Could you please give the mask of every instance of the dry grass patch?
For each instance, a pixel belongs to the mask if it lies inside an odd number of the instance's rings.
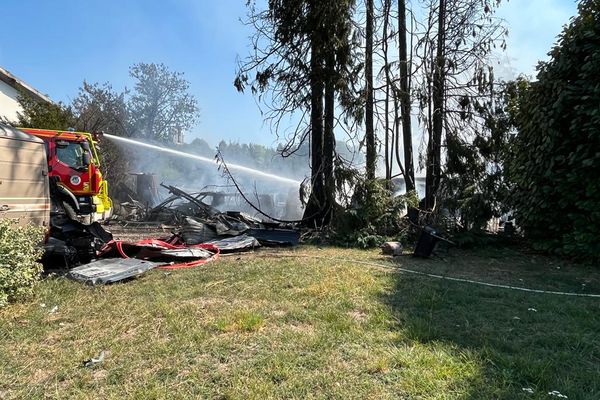
[[[176,271],[166,277],[162,271],[152,271],[133,282],[93,288],[56,277],[41,282],[37,294],[26,303],[13,305],[0,311],[0,392],[5,399],[79,398],[83,399],[192,398],[254,399],[261,398],[485,399],[523,399],[523,386],[535,389],[534,395],[525,398],[546,398],[547,391],[558,390],[572,398],[600,398],[600,338],[600,307],[594,300],[527,294],[412,276],[359,264],[350,260],[389,262],[374,251],[303,247],[284,252],[298,257],[267,256],[263,253],[224,258],[201,268]],[[491,279],[524,279],[543,287],[548,278],[536,275],[547,268],[547,262],[514,253],[498,252],[489,264]],[[403,256],[389,266],[449,273],[454,271],[465,276],[478,265],[477,277],[484,277],[486,255],[458,253],[443,260],[418,260]],[[560,287],[577,289],[581,275],[567,267]],[[104,363],[92,368],[82,368],[82,361],[98,354],[101,349],[107,351]],[[588,273],[587,280],[595,282],[599,274]],[[60,306],[56,314],[47,313],[55,304]],[[520,267],[526,268],[522,278],[518,277]]]

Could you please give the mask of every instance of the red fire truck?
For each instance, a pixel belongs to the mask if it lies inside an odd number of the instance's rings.
[[[35,136],[43,140],[46,148],[46,154],[48,161],[48,174],[51,184],[51,189],[57,193],[50,193],[53,200],[53,211],[61,207],[69,218],[86,225],[109,218],[112,212],[112,202],[108,194],[108,183],[103,177],[100,169],[100,163],[97,153],[96,146],[99,135],[82,132],[24,128],[18,128],[22,131]]]

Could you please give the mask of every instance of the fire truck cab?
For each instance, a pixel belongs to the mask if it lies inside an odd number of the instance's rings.
[[[68,217],[85,225],[104,220],[110,217],[112,212],[112,202],[108,194],[108,184],[103,178],[99,168],[100,164],[96,149],[98,135],[82,132],[24,128],[19,128],[20,130],[43,140],[45,145],[48,162],[48,174],[51,184],[51,189],[57,192],[51,197],[60,199],[60,201],[54,201],[53,208],[62,208]]]

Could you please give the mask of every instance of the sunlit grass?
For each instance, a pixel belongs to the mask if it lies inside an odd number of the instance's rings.
[[[296,258],[282,258],[261,254],[227,257],[201,268],[177,271],[168,275],[157,269],[134,281],[102,287],[89,287],[58,277],[45,280],[30,301],[0,310],[0,398],[87,398],[91,399],[156,398],[371,398],[375,399],[548,398],[547,392],[557,390],[573,399],[600,399],[600,302],[593,299],[563,298],[502,290],[400,274],[359,264],[345,259],[382,261],[376,252],[304,247],[295,250]],[[494,257],[460,253],[442,260],[418,260],[408,257],[397,260],[403,267],[486,278],[486,267],[509,272],[491,272],[489,279],[502,282],[526,279],[528,284],[547,285],[548,260],[499,251]],[[599,274],[587,270],[584,275],[565,265],[565,280],[560,289],[580,290],[580,278],[593,288]],[[96,367],[84,368],[81,361],[97,355],[103,349],[106,353],[105,361]],[[520,279],[519,270],[525,264],[528,268]],[[534,394],[525,393],[522,388],[533,388]],[[58,312],[48,313],[57,304]],[[493,258],[491,266],[482,262]]]

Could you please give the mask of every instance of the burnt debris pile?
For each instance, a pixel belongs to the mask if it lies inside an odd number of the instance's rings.
[[[223,252],[251,249],[260,246],[298,245],[300,238],[300,233],[292,223],[288,224],[257,218],[241,211],[221,211],[212,204],[225,204],[225,197],[232,196],[222,192],[209,191],[187,192],[175,186],[161,184],[160,186],[168,191],[168,195],[163,201],[152,207],[146,206],[141,198],[132,192],[128,193],[129,201],[123,202],[117,206],[118,210],[111,223],[118,226],[132,228],[154,226],[168,229],[184,243],[188,245],[194,245],[206,243],[217,246]],[[212,198],[211,205],[204,201],[208,197]]]
[[[189,193],[175,186],[161,185],[169,194],[165,200],[153,207],[145,206],[142,199],[132,191],[120,193],[129,196],[129,201],[116,203],[119,213],[107,224],[116,239],[107,240],[97,254],[96,260],[71,270],[68,275],[73,279],[90,284],[106,284],[133,278],[153,268],[173,269],[195,267],[217,259],[220,254],[247,251],[263,246],[293,246],[299,243],[300,233],[293,225],[262,220],[240,211],[222,212],[202,200],[212,194],[214,200],[215,193],[207,192]]]

